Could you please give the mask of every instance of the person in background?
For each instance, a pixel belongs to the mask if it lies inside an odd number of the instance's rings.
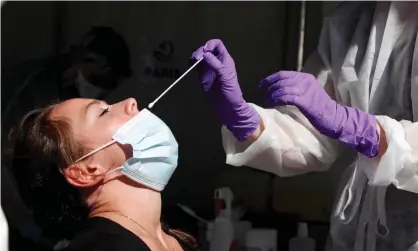
[[[104,98],[127,78],[133,74],[130,65],[130,53],[126,42],[123,37],[112,28],[104,26],[96,26],[86,33],[79,42],[72,45],[65,54],[30,61],[9,69],[2,69],[2,81],[4,90],[2,94],[2,113],[6,120],[13,124],[26,113],[35,108],[44,106],[53,100],[63,100],[76,97],[91,98]]]
[[[13,176],[10,170],[11,163],[14,158],[12,150],[14,146],[14,139],[8,136],[11,127],[25,114],[31,110],[45,105],[53,100],[60,100],[77,97],[94,98],[104,98],[127,78],[131,77],[130,56],[129,49],[124,38],[111,27],[99,26],[93,28],[82,37],[81,41],[71,46],[67,53],[54,57],[49,57],[31,61],[10,69],[2,69],[2,149],[2,176],[2,206],[10,227],[11,249],[15,248],[19,250],[29,247],[34,248],[37,242],[46,243],[41,246],[51,246],[53,242],[48,241],[43,235],[41,230],[33,220],[31,212],[24,204],[19,196]]]
[[[330,236],[327,249],[337,251],[369,251],[418,250],[418,145],[416,141],[418,134],[418,18],[418,2],[350,2],[339,4],[332,14],[325,18],[318,50],[307,63],[305,70],[315,74],[286,71],[278,72],[262,80],[259,85],[265,92],[268,110],[246,102],[240,89],[234,61],[220,40],[211,40],[194,52],[193,61],[204,58],[200,67],[199,79],[203,89],[219,120],[224,126],[222,130],[223,144],[228,164],[239,166],[245,165],[286,177],[314,171],[324,171],[331,167],[346,166],[345,172],[342,177],[341,186],[331,219]],[[353,162],[347,164],[347,157],[353,156]]]
[[[16,130],[16,162],[22,162],[12,168],[20,168],[16,180],[21,187],[22,197],[34,210],[35,217],[44,228],[52,232],[63,231],[74,236],[66,250],[73,251],[93,250],[102,251],[191,250],[196,250],[197,246],[193,237],[181,231],[170,229],[161,223],[161,192],[169,181],[177,166],[178,156],[178,144],[169,127],[159,118],[146,109],[138,110],[136,99],[132,98],[110,105],[99,99],[73,99],[32,111],[23,117]]]

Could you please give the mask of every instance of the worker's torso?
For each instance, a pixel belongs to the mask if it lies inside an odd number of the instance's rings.
[[[372,114],[388,116],[397,120],[404,120],[417,121],[418,117],[418,43],[417,39],[418,19],[418,3],[408,2],[385,2],[376,4],[364,3],[350,3],[346,5],[347,11],[343,9],[337,10],[335,14],[324,20],[328,33],[323,33],[322,42],[319,51],[323,59],[331,66],[333,81],[342,103],[359,108]],[[408,192],[389,186],[386,193],[385,204],[386,216],[389,232],[388,236],[377,236],[375,251],[406,251],[418,241],[418,194]],[[350,223],[344,223],[337,217],[332,217],[331,238],[333,245],[328,245],[331,250],[345,251],[354,250],[356,237],[359,233],[359,226],[366,223],[358,219],[364,208],[364,198],[370,188],[365,181],[360,186],[365,185],[362,194],[362,200],[358,208],[357,215]],[[348,184],[355,165],[355,159],[341,181],[343,189]],[[333,168],[350,165],[347,161],[342,160],[336,162]],[[370,209],[368,218],[372,218],[378,212],[374,209]],[[363,233],[363,238],[368,239],[367,226]],[[371,250],[364,247],[355,250]],[[345,200],[340,196],[337,200]]]

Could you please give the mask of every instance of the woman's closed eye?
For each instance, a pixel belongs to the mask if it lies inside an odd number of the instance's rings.
[[[108,112],[109,112],[110,106],[109,106],[105,108],[104,108],[100,115],[98,116],[100,117],[104,115]]]

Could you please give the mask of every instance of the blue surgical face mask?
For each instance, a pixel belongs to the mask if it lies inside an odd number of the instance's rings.
[[[132,146],[133,154],[132,158],[128,159],[122,166],[111,171],[119,170],[123,174],[138,183],[155,190],[160,191],[164,189],[175,170],[177,166],[178,154],[178,146],[177,142],[168,126],[159,118],[147,109],[144,109],[119,128],[113,136],[112,141],[100,147],[79,159],[77,162],[95,153],[116,142],[123,144],[128,144]]]

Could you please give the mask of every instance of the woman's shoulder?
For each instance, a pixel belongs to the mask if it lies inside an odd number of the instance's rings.
[[[106,251],[110,250],[115,251],[150,251],[149,247],[137,236],[116,223],[108,219],[100,217],[93,217],[87,221],[85,225],[77,235],[73,239],[68,247],[68,251],[83,251],[85,250]]]

